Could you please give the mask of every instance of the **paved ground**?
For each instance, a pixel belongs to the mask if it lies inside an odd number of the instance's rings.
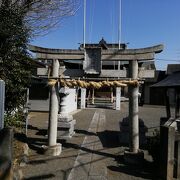
[[[41,179],[74,180],[102,180],[106,179],[111,180],[124,180],[154,179],[158,179],[155,175],[154,164],[153,166],[152,158],[147,152],[145,147],[143,146],[145,154],[145,159],[143,167],[133,167],[125,165],[123,159],[123,152],[126,147],[120,144],[119,139],[119,121],[128,116],[128,106],[127,102],[123,102],[121,107],[121,111],[116,111],[111,109],[99,108],[91,108],[80,111],[74,114],[73,116],[77,121],[75,128],[76,134],[70,139],[66,141],[59,140],[63,147],[61,155],[57,157],[48,157],[41,154],[41,146],[47,143],[47,127],[48,113],[31,113],[30,116],[28,135],[30,150],[29,162],[26,166],[22,168],[24,179]],[[160,117],[165,116],[165,107],[157,106],[146,106],[140,107],[139,116],[144,122],[148,129],[148,136],[153,134],[154,129],[159,128],[159,121]]]

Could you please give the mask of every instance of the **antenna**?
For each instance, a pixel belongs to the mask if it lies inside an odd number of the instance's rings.
[[[85,40],[86,36],[86,0],[84,0],[84,23],[83,36],[83,46],[85,49],[85,44],[86,38]]]
[[[122,0],[119,0],[119,20],[118,33],[118,38],[119,48],[120,50],[121,41],[122,27],[122,18],[121,20],[122,16]]]

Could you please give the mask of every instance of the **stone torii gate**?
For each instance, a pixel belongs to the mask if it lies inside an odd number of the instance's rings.
[[[56,78],[60,75],[58,74],[59,66],[59,61],[68,60],[80,60],[84,61],[83,64],[83,68],[85,72],[89,71],[89,63],[96,63],[93,67],[95,69],[90,69],[91,73],[98,76],[101,70],[101,61],[129,61],[129,78],[138,79],[138,61],[149,61],[154,59],[155,53],[160,53],[163,49],[163,45],[159,45],[146,48],[136,49],[110,49],[104,50],[101,48],[86,48],[81,50],[55,49],[44,48],[30,45],[29,50],[36,53],[36,59],[46,60],[48,59],[52,60],[52,78]],[[130,156],[139,154],[139,134],[138,103],[138,87],[130,86],[129,89],[129,124],[130,131],[129,129],[130,135],[129,150]],[[48,146],[47,148],[52,155],[59,155],[61,151],[61,146],[57,144],[57,129],[58,107],[58,103],[57,90],[55,86],[51,88],[50,101],[49,129],[48,142]]]

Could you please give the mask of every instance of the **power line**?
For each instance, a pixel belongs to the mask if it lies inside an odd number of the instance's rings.
[[[170,59],[168,59],[156,58],[156,60],[161,61],[168,61],[179,62],[180,64],[180,60]]]

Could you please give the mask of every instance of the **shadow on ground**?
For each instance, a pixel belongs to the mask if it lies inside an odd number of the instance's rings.
[[[119,147],[121,146],[119,142],[119,131],[114,131],[104,130],[106,131],[98,132],[97,133],[97,134],[103,146],[103,147],[108,148],[112,148]]]
[[[113,109],[113,105],[110,103],[97,103],[93,104],[87,104],[87,108],[98,108],[109,109]]]
[[[124,148],[124,144],[120,144],[119,141],[119,131],[113,131],[107,130],[100,132],[95,133],[80,129],[76,129],[75,132],[79,134],[82,134],[86,136],[98,136],[103,146],[103,148],[99,150],[94,150],[87,147],[84,147],[80,144],[78,144],[72,143],[73,139],[72,138],[70,142],[63,140],[57,140],[62,144],[63,148],[71,148],[84,151],[84,153],[90,153],[102,156],[99,160],[107,158],[111,158],[115,161],[117,165],[108,165],[107,167],[110,171],[114,172],[127,174],[132,176],[139,177],[147,179],[160,179],[158,178],[157,177],[157,167],[154,162],[150,162],[145,160],[143,166],[130,166],[124,163],[124,160],[123,155],[118,155],[123,153],[119,151],[118,154],[115,154],[107,152],[109,147],[110,148],[119,148],[123,146]],[[33,137],[26,137],[25,135],[19,134],[15,134],[15,138],[22,142],[28,143],[30,149],[34,150],[35,151],[39,154],[43,153],[42,145],[45,145],[47,142],[47,137],[44,136],[47,134],[47,130],[43,129],[39,129],[35,127],[32,126],[28,128],[30,128],[37,131],[35,135],[39,135],[39,137],[31,138]],[[55,177],[54,176],[54,174],[47,174],[49,175],[39,176],[28,178],[26,180],[46,179]],[[46,161],[51,160],[53,160],[53,158],[49,158],[51,159],[42,159],[31,161],[28,163],[33,165],[38,164],[46,163]],[[147,141],[152,143],[152,139]],[[69,158],[67,157],[57,157],[60,158]],[[156,138],[156,137],[153,139],[155,142]],[[144,148],[148,150],[148,147]],[[127,143],[126,146],[127,148]]]
[[[93,132],[88,131],[80,129],[75,129],[74,131],[79,134],[88,135],[89,136],[93,136],[91,135],[97,136],[97,134]]]
[[[35,180],[46,179],[53,178],[56,176],[53,174],[49,174],[45,175],[41,175],[28,178],[24,178],[24,180]]]
[[[108,166],[107,168],[112,171],[126,174],[133,176],[142,178],[147,179],[152,179],[156,180],[158,179],[156,174],[155,171],[154,163],[152,162],[151,162],[144,160],[143,165],[141,166],[134,166],[125,164],[123,155],[122,155],[118,157],[117,160],[118,165],[116,166]]]

